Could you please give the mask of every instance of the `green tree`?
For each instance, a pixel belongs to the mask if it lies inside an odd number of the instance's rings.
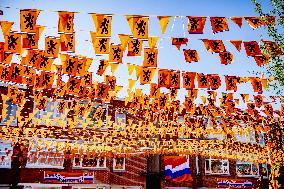
[[[284,16],[284,1],[282,0],[270,0],[271,7],[263,6],[259,1],[255,0],[251,0],[252,2],[255,6],[255,10],[259,15],[263,17],[263,19],[267,19],[266,15],[267,16],[277,16],[276,19],[275,25],[273,24],[267,24],[266,30],[269,37],[281,48],[282,52],[284,52],[284,41],[283,34],[284,18],[281,16]],[[265,68],[266,72],[269,76],[273,76],[275,80],[268,85],[270,89],[274,89],[278,94],[284,94],[284,61],[282,56],[277,55],[277,53],[272,51],[268,50],[267,46],[262,45],[261,48],[263,52],[263,53],[268,54],[271,58],[269,64],[267,64]],[[266,9],[268,8],[269,10]]]

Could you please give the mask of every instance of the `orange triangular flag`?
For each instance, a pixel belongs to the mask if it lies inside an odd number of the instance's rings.
[[[129,87],[129,88],[131,91],[134,86],[137,80],[133,79],[128,79]]]
[[[165,33],[168,23],[171,17],[172,16],[157,16],[157,18],[159,19],[160,27],[163,35]]]
[[[142,71],[142,67],[137,65],[135,65],[136,76],[137,80],[139,78]]]
[[[243,17],[230,17],[231,20],[241,28],[242,27],[242,23]]]
[[[129,76],[132,75],[133,71],[134,71],[135,65],[130,63],[127,63],[128,70]]]
[[[10,33],[12,27],[14,23],[15,22],[4,21],[0,21],[0,25],[2,29],[3,35],[4,36]]]
[[[125,50],[127,45],[130,38],[130,35],[122,34],[118,34],[121,42],[122,50],[124,51]]]
[[[115,63],[109,63],[111,67],[112,76],[113,74],[114,76],[114,74],[117,69],[119,64]]]
[[[148,42],[150,49],[154,49],[156,47],[157,39],[158,41],[158,36],[149,36],[148,38]]]
[[[240,53],[241,49],[242,40],[230,40],[230,41],[236,48]]]

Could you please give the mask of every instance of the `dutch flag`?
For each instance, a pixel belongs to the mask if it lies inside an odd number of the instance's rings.
[[[187,156],[167,156],[164,158],[165,168],[165,178],[169,180],[171,180],[175,182],[191,181],[192,180],[191,171],[189,166],[189,162],[188,158],[185,157]]]

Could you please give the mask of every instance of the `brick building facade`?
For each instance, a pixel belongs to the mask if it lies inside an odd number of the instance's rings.
[[[263,170],[262,165],[255,165],[245,162],[237,162],[233,160],[211,160],[201,157],[190,156],[188,159],[192,172],[192,181],[179,183],[174,183],[164,178],[164,165],[162,156],[154,160],[149,161],[149,157],[145,157],[139,154],[131,157],[122,158],[122,167],[116,168],[116,161],[121,161],[121,158],[108,157],[103,160],[93,158],[92,160],[81,158],[76,160],[76,157],[68,158],[65,153],[63,158],[58,168],[33,162],[27,158],[32,153],[27,151],[27,148],[21,148],[16,145],[10,149],[2,145],[2,152],[9,154],[5,159],[1,159],[0,176],[0,184],[7,184],[15,186],[18,182],[21,187],[30,188],[53,188],[76,189],[86,188],[105,189],[134,189],[155,188],[159,187],[166,188],[220,188],[218,181],[232,181],[251,182],[254,186],[261,186],[268,189],[268,180]],[[45,178],[45,175],[51,172],[61,176],[68,175],[71,177],[75,175],[91,175],[94,179],[90,182],[68,183],[61,181],[52,182]],[[111,105],[107,113],[112,116],[113,121],[116,121],[116,108],[124,105],[124,101],[117,101]],[[26,102],[24,115],[32,112],[34,107],[33,100]],[[1,94],[7,94],[7,87],[0,87]],[[27,89],[26,98],[30,98],[31,89]],[[2,100],[0,94],[0,114],[2,111]],[[148,169],[155,163],[159,166],[153,169]],[[125,123],[131,115],[124,115]],[[238,172],[239,170],[248,172],[245,175]],[[97,166],[94,162],[98,163],[102,160],[102,164]],[[241,164],[244,168],[239,168]],[[6,160],[6,164],[2,163]]]

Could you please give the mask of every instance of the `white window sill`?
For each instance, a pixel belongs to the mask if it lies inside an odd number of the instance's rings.
[[[97,170],[107,170],[107,167],[83,167],[79,166],[81,167],[77,166],[73,166],[72,169],[84,169]]]

